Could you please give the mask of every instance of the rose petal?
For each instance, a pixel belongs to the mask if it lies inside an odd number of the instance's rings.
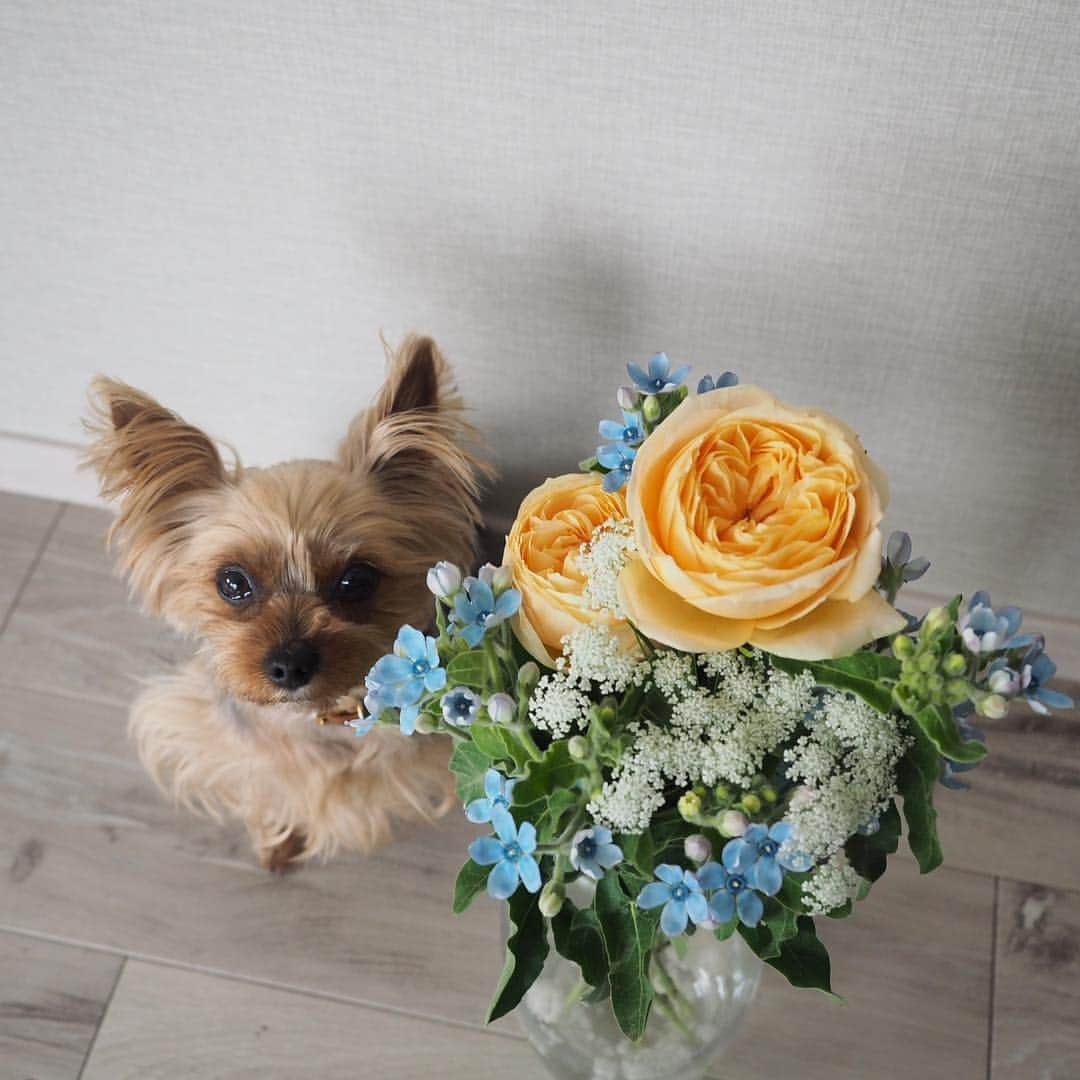
[[[803,618],[776,630],[755,629],[749,639],[752,644],[777,655],[795,659],[816,660],[849,655],[870,641],[897,633],[906,626],[906,619],[875,591],[871,591],[858,601],[828,601]]]

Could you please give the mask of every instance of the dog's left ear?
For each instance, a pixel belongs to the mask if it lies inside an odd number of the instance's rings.
[[[479,490],[478,476],[486,469],[463,445],[474,433],[465,421],[463,405],[448,364],[431,338],[411,334],[389,358],[387,377],[371,406],[354,419],[339,449],[339,460],[350,471],[364,470],[389,489],[401,489],[404,495],[416,491],[419,478],[434,469],[449,486],[444,495],[451,498],[456,494],[473,509]],[[419,486],[425,491],[430,487],[430,479]]]

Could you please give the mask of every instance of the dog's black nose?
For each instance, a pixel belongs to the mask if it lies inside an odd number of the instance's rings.
[[[264,668],[270,681],[283,689],[294,690],[308,684],[317,672],[320,660],[319,653],[311,642],[305,639],[299,639],[284,643],[269,652],[264,661]]]

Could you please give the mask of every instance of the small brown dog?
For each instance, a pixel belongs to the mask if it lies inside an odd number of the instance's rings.
[[[100,477],[102,493],[120,505],[109,539],[118,545],[121,567],[144,607],[200,643],[194,660],[151,683],[132,706],[131,730],[147,770],[181,803],[219,818],[228,813],[244,820],[261,865],[277,870],[294,858],[329,854],[339,847],[366,851],[387,837],[392,819],[431,819],[449,805],[443,740],[408,738],[382,727],[358,738],[350,727],[317,723],[388,649],[403,622],[427,627],[433,615],[425,571],[440,558],[471,566],[478,528],[479,463],[461,444],[469,430],[447,365],[430,338],[409,337],[391,359],[388,377],[372,405],[353,420],[334,461],[302,460],[261,468],[226,467],[210,438],[143,393],[103,376],[92,384],[92,443],[86,457]]]

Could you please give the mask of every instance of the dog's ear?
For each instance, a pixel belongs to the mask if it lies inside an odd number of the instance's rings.
[[[84,455],[84,463],[97,471],[102,495],[119,503],[117,516],[110,531],[110,540],[118,541],[123,566],[151,609],[159,610],[165,567],[188,527],[203,513],[206,496],[221,489],[227,482],[226,470],[218,451],[209,437],[145,394],[118,380],[97,376],[90,386],[90,414],[84,425],[93,438]]]
[[[491,471],[463,445],[476,435],[464,419],[464,409],[449,366],[431,337],[409,335],[390,356],[386,380],[370,407],[355,417],[339,449],[339,460],[347,469],[369,475],[398,508],[437,529],[449,528],[468,539],[469,553],[461,555],[463,562],[471,558],[471,547],[480,517],[478,505],[481,478]],[[445,513],[447,522],[435,519]]]

